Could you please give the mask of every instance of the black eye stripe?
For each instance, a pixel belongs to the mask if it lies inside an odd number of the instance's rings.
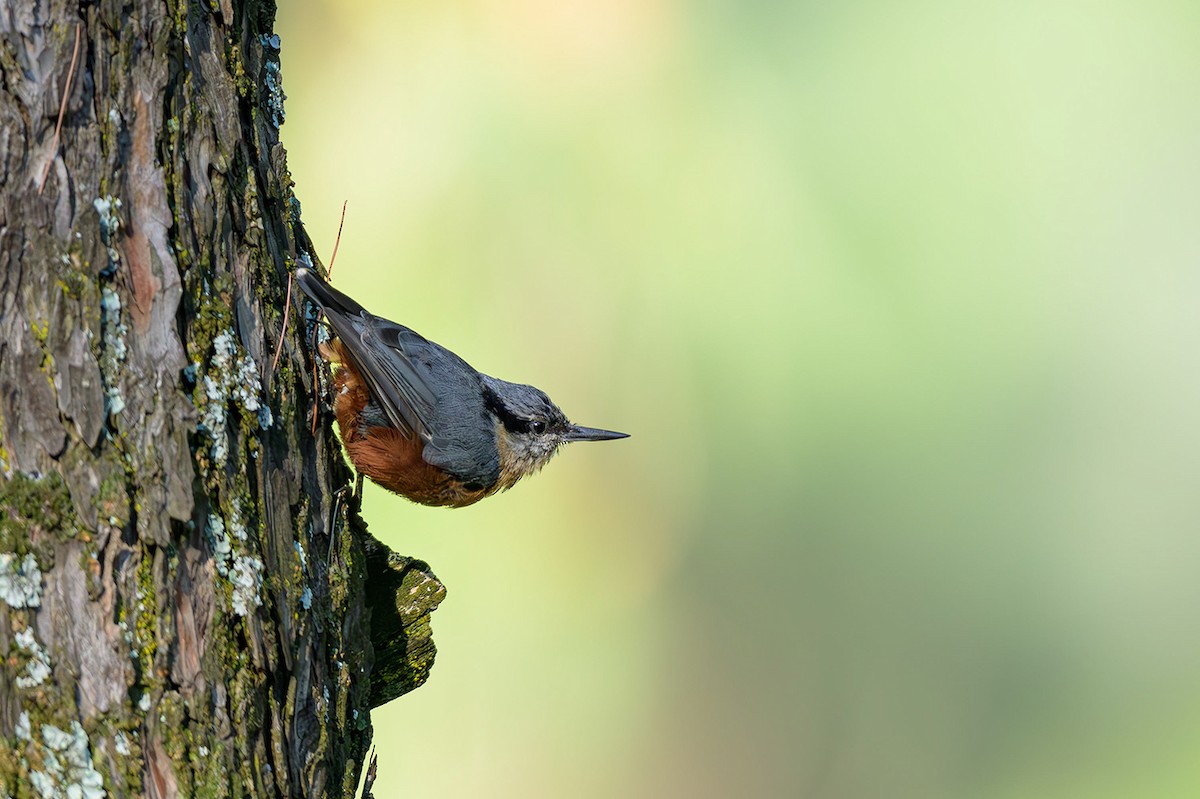
[[[485,388],[484,395],[485,408],[497,418],[510,433],[531,433],[535,435],[543,435],[547,430],[565,423],[565,419],[560,420],[561,414],[545,396],[537,397],[534,402],[523,403],[519,410],[511,407],[495,392]]]
[[[485,398],[486,406],[501,422],[508,431],[515,433],[529,432],[532,421],[515,415],[502,403],[497,401],[492,396]]]

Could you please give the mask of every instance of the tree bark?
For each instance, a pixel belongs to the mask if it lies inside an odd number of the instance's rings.
[[[284,111],[273,3],[221,0],[201,4],[172,0],[0,0],[0,797],[295,797],[353,796],[371,736],[369,709],[422,683],[434,658],[428,617],[445,592],[425,564],[392,554],[365,532],[321,395],[323,372],[312,363],[312,316],[293,322],[276,368],[271,359],[284,317],[287,270],[301,256],[318,262],[301,224],[279,136]]]

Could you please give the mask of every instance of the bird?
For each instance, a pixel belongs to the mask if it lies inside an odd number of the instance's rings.
[[[511,487],[523,477],[541,469],[566,442],[626,439],[627,433],[574,425],[542,389],[501,380],[477,371],[461,357],[403,325],[375,315],[328,283],[314,268],[302,266],[295,270],[295,281],[326,318],[335,336],[318,346],[320,355],[332,365],[333,407],[346,451],[355,469],[385,489],[427,506],[464,507]]]

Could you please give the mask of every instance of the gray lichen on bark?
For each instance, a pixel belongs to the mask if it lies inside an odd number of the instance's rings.
[[[293,325],[277,370],[270,370],[273,343],[283,321],[286,270],[301,252],[316,257],[300,222],[278,129],[284,111],[279,56],[270,3],[99,2],[0,0],[0,659],[0,795],[39,797],[76,786],[83,796],[351,796],[370,742],[370,707],[423,683],[434,654],[427,621],[445,591],[423,563],[397,557],[368,536],[345,489],[350,476],[317,398],[320,389],[307,344],[311,323]],[[77,29],[80,43],[77,68],[69,74]],[[66,94],[61,138],[53,131]]]

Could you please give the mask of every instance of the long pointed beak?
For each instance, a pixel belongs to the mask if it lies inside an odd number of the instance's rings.
[[[563,440],[568,442],[579,441],[595,441],[619,439],[624,438],[629,436],[629,434],[593,428],[572,425],[563,438]]]

